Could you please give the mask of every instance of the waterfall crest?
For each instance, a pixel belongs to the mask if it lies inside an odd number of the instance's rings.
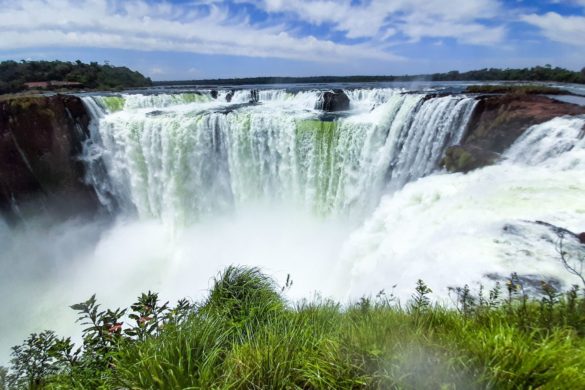
[[[474,99],[462,96],[427,97],[421,94],[407,94],[395,89],[350,90],[351,110],[345,115],[324,119],[313,109],[319,91],[288,92],[283,90],[258,91],[259,104],[250,104],[251,90],[236,91],[228,104],[222,91],[214,100],[210,92],[151,95],[96,96],[83,98],[93,117],[92,136],[86,147],[85,159],[88,167],[88,179],[94,186],[104,204],[116,203],[126,210],[134,210],[141,216],[187,223],[203,215],[237,209],[250,201],[286,202],[321,215],[338,214],[360,215],[376,206],[382,193],[389,188],[396,189],[433,171],[445,147],[460,142],[475,104]]]

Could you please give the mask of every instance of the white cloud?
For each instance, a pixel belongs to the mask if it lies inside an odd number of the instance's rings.
[[[159,67],[154,67],[150,69],[149,74],[154,75],[162,75],[166,73],[166,72],[163,68]]]
[[[542,15],[533,14],[521,16],[521,20],[539,28],[544,36],[553,41],[581,47],[585,47],[585,17],[581,16],[563,16],[554,12],[550,12]]]
[[[113,48],[153,51],[178,51],[211,54],[221,54],[257,57],[271,57],[326,62],[345,61],[351,58],[363,58],[383,60],[399,60],[400,58],[373,45],[346,45],[309,36],[300,37],[290,34],[284,25],[274,25],[267,27],[257,27],[244,18],[231,17],[229,10],[220,4],[209,2],[206,10],[192,6],[175,6],[166,2],[154,4],[141,0],[127,1],[115,0],[23,0],[16,2],[9,0],[0,0],[0,50],[46,47],[88,47]]]
[[[551,0],[551,3],[562,4],[576,5],[585,6],[585,0]]]
[[[187,70],[188,75],[189,74],[194,75],[201,75],[202,73],[200,69],[193,67],[192,67]]]
[[[353,5],[350,0],[298,0],[294,1],[282,0],[261,0],[252,2],[267,12],[293,14],[301,20],[316,24],[331,23],[336,30],[345,32],[347,38],[372,38],[380,40],[395,39],[396,33],[402,33],[407,40],[411,41],[429,37],[453,38],[463,43],[482,45],[491,45],[499,43],[505,38],[506,30],[502,25],[489,26],[479,22],[488,19],[493,23],[501,13],[502,7],[498,0],[450,0],[448,3],[442,0],[374,0],[361,5]],[[237,0],[241,2],[250,2],[250,0]]]

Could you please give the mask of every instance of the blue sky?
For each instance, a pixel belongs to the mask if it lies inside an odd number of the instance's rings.
[[[585,0],[227,0],[175,0],[171,1],[145,0],[0,0],[0,59],[51,59],[93,61],[130,66],[157,80],[229,77],[379,74],[411,74],[495,67],[519,67],[548,64],[578,70],[585,66]]]

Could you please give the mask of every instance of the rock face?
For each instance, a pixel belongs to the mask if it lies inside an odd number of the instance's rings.
[[[504,152],[525,130],[534,125],[545,122],[559,116],[585,114],[585,107],[557,101],[544,96],[511,94],[496,96],[481,96],[470,121],[467,134],[461,144],[448,148],[441,164],[451,172],[465,172],[494,163],[498,159],[498,155]]]
[[[472,145],[456,145],[446,149],[442,164],[446,169],[452,172],[461,172],[466,173],[472,170],[495,163],[499,159],[499,154],[491,151],[482,149]]]
[[[98,203],[94,191],[82,183],[84,165],[76,158],[81,152],[82,143],[87,135],[87,127],[90,120],[80,99],[73,96],[58,95],[52,96],[19,97],[0,101],[0,211],[9,214],[17,208],[23,211],[31,201],[39,201],[48,209],[58,212],[79,211],[80,208],[96,208]]]
[[[349,110],[350,105],[350,101],[348,97],[342,89],[336,89],[332,91],[323,92],[320,97],[315,106],[315,108],[328,112],[335,112]]]

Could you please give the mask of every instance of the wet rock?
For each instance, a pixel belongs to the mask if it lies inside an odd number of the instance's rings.
[[[580,115],[585,114],[585,107],[567,103],[560,102],[544,96],[510,94],[498,96],[485,96],[480,98],[469,124],[468,132],[464,141],[464,145],[473,145],[480,148],[498,153],[502,153],[526,130],[531,126],[545,122],[559,116],[570,115]]]
[[[506,150],[531,126],[545,122],[559,116],[585,114],[585,107],[558,101],[545,96],[520,94],[507,94],[503,95],[478,96],[479,101],[469,122],[466,135],[460,144],[446,149],[442,165],[452,172],[465,172],[495,163],[498,159],[497,156]]]
[[[212,90],[211,89],[210,94],[213,99],[217,99],[218,95],[218,91],[216,90]]]
[[[316,102],[315,109],[319,109],[327,112],[331,112],[344,111],[349,110],[350,105],[350,101],[348,97],[342,89],[336,89],[332,91],[327,91],[322,93],[318,101]]]
[[[483,166],[490,165],[497,161],[499,158],[499,154],[491,151],[482,149],[471,145],[467,146],[461,145],[456,145],[447,148],[440,164],[450,172],[460,172],[465,173]]]
[[[227,114],[238,110],[247,107],[258,105],[259,103],[250,102],[248,103],[239,103],[227,106],[214,109],[213,110],[214,113]]]
[[[527,221],[539,225],[544,226],[546,227],[556,234],[557,236],[562,237],[568,236],[577,239],[579,238],[578,235],[571,231],[565,228],[558,226],[552,224],[544,221],[537,220],[535,221]]]
[[[250,91],[250,103],[257,103],[259,100],[259,94],[258,90],[254,90],[256,89]]]
[[[579,233],[577,236],[579,240],[579,241],[581,244],[585,244],[585,232],[581,232],[583,233]]]
[[[227,93],[225,98],[226,102],[231,102],[231,101],[233,97],[235,92],[233,91],[235,90],[232,90]]]
[[[519,286],[524,293],[530,296],[539,296],[543,291],[543,283],[558,291],[562,290],[563,286],[562,281],[554,277],[545,277],[541,275],[527,274],[515,274],[514,279],[515,283],[519,283]],[[488,279],[499,282],[504,285],[511,280],[511,276],[504,275],[497,273],[489,273],[485,275]]]
[[[93,189],[83,184],[84,168],[82,163],[78,158],[82,151],[82,145],[88,134],[89,117],[79,97],[62,95],[38,96],[19,97],[0,101],[0,211],[7,215],[17,208],[22,211],[25,205],[39,200],[46,209],[56,208],[68,213],[78,207],[96,209],[98,202]]]

